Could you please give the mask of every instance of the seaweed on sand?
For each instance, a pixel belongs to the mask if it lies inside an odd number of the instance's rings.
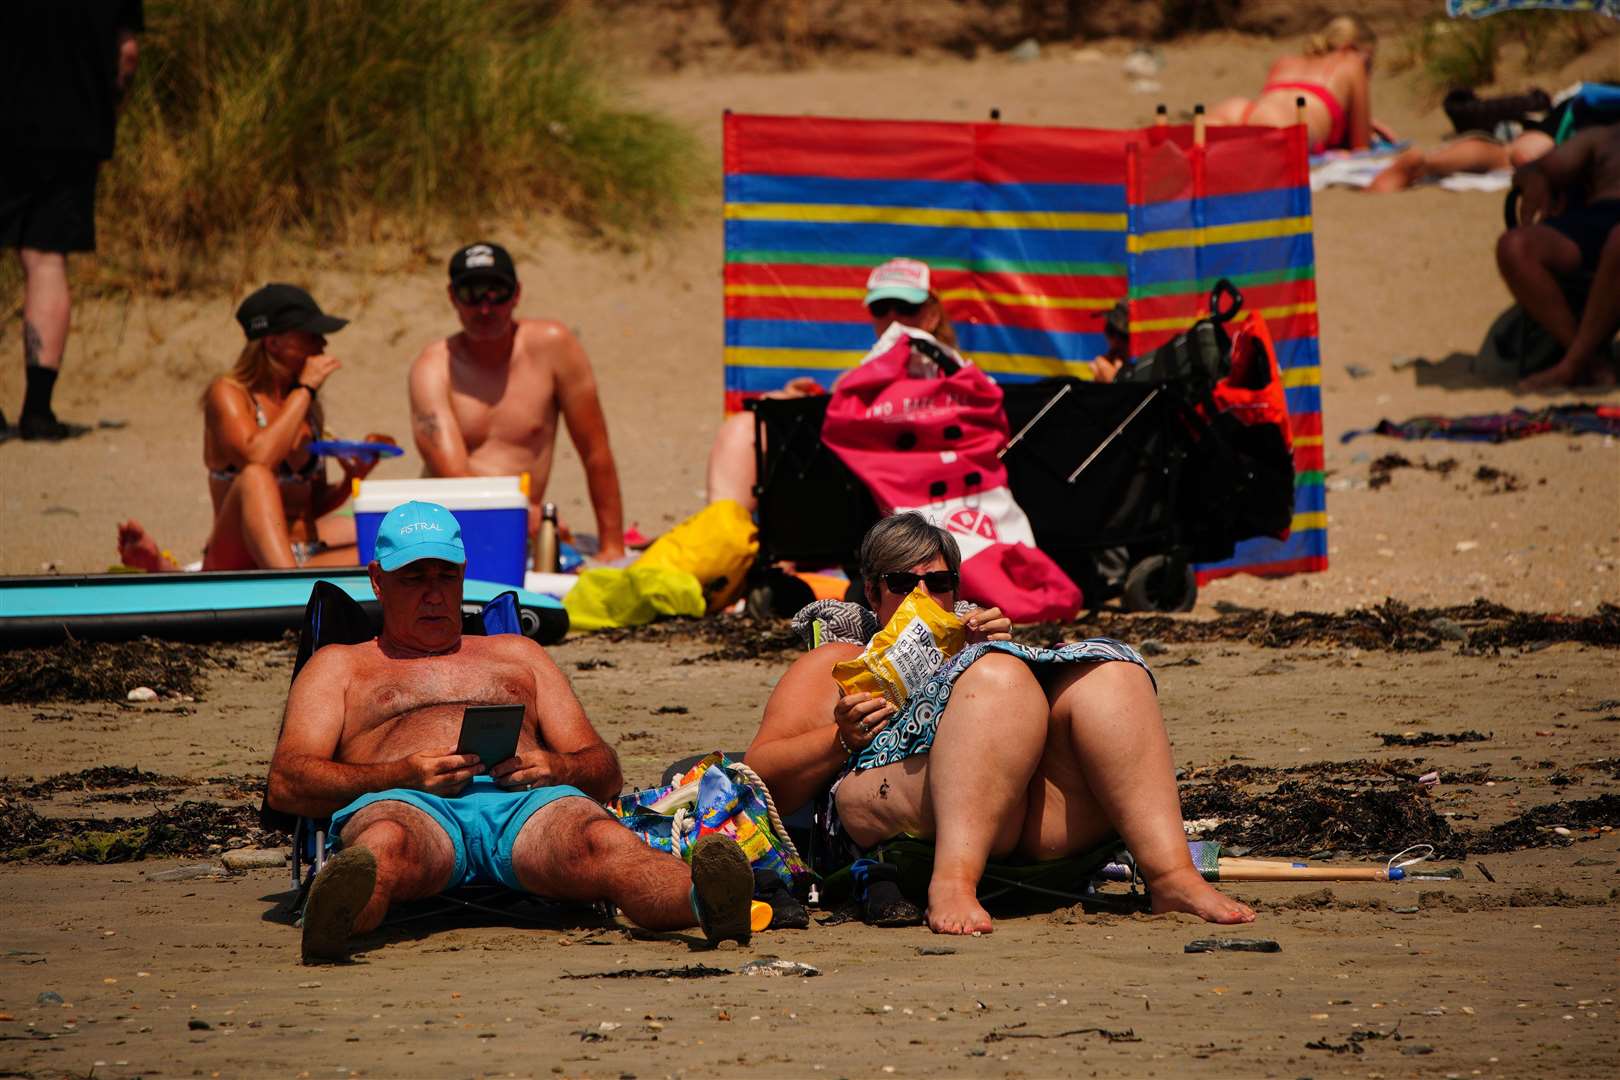
[[[1534,807],[1509,820],[1489,828],[1471,838],[1470,847],[1475,853],[1488,854],[1538,847],[1567,845],[1571,840],[1552,831],[1554,827],[1561,826],[1576,830],[1605,826],[1620,828],[1620,795],[1606,794],[1589,799],[1545,804]]]
[[[124,700],[130,688],[148,686],[161,696],[198,695],[204,667],[211,662],[209,651],[204,646],[143,638],[129,642],[84,642],[71,639],[49,648],[26,648],[0,652],[0,703],[71,701]]]
[[[1620,605],[1605,603],[1594,614],[1581,616],[1521,612],[1480,599],[1469,604],[1440,608],[1414,608],[1390,598],[1375,606],[1334,613],[1300,611],[1291,613],[1229,606],[1210,619],[1097,611],[1074,623],[1016,627],[1013,638],[1030,645],[1100,635],[1133,642],[1151,638],[1170,644],[1242,642],[1265,648],[1323,645],[1378,651],[1433,651],[1455,641],[1474,651],[1562,642],[1620,648]],[[600,632],[596,637],[605,641],[702,641],[719,646],[696,660],[772,659],[797,654],[803,647],[785,622],[759,622],[743,615],[714,618],[662,620],[644,627]]]
[[[1184,786],[1181,797],[1185,818],[1215,817],[1223,821],[1209,835],[1224,844],[1248,846],[1255,854],[1292,856],[1324,850],[1361,855],[1385,855],[1417,843],[1433,844],[1439,858],[1460,858],[1466,855],[1465,838],[1454,831],[1448,821],[1436,813],[1428,796],[1414,786],[1379,789],[1355,789],[1288,779],[1269,794],[1250,794],[1218,783]]]
[[[281,841],[280,834],[266,834],[257,826],[257,809],[248,805],[232,805],[188,800],[145,816],[121,818],[45,818],[28,805],[8,798],[0,798],[0,862],[28,860],[55,863],[82,861],[104,863],[137,860],[152,856],[196,856],[215,853],[232,840],[245,840],[252,844]]]

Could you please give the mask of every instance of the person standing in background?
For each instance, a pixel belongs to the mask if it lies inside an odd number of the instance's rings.
[[[8,0],[0,6],[0,244],[17,249],[24,277],[23,330],[26,391],[16,433],[26,440],[62,440],[85,429],[58,421],[50,405],[66,346],[71,313],[66,254],[95,249],[95,190],[99,165],[113,155],[118,107],[134,76],[138,55],[136,35],[144,30],[143,0]],[[0,433],[12,434],[0,412]]]

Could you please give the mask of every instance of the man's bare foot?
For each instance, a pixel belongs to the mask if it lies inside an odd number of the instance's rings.
[[[1204,880],[1197,870],[1189,866],[1163,875],[1148,882],[1153,913],[1182,912],[1193,914],[1208,922],[1223,924],[1235,924],[1253,922],[1256,913],[1246,905],[1225,896]]]
[[[927,922],[933,932],[943,934],[967,935],[993,932],[993,923],[988,913],[978,902],[975,884],[935,880],[930,881],[927,914]]]
[[[131,519],[121,524],[118,529],[118,547],[120,560],[123,565],[148,572],[161,572],[178,571],[182,568],[161,550],[156,542],[137,521]]]

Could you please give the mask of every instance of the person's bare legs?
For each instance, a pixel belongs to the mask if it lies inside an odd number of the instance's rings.
[[[857,844],[872,844],[904,831],[934,838],[935,855],[928,899],[928,923],[935,932],[961,934],[992,931],[992,920],[977,899],[977,886],[989,856],[1013,850],[1024,815],[1024,799],[1046,738],[1047,701],[1026,663],[1006,654],[990,652],[975,662],[957,679],[928,756],[858,774],[846,779],[838,791],[839,818]]]
[[[1576,273],[1581,269],[1581,252],[1574,242],[1552,227],[1542,224],[1531,224],[1508,230],[1498,239],[1497,260],[1501,275],[1520,306],[1567,350],[1576,333],[1576,320],[1562,289],[1560,278]]]
[[[1064,669],[1050,684],[1051,722],[1046,749],[1032,784],[1021,850],[1034,858],[1057,858],[1090,848],[1115,830],[1131,852],[1149,888],[1154,912],[1183,911],[1220,924],[1253,921],[1253,910],[1210,887],[1193,865],[1185,835],[1169,742],[1149,675],[1134,663],[1106,662]]]
[[[757,505],[753,490],[756,479],[754,432],[755,419],[752,413],[742,412],[726,418],[719,427],[711,445],[707,468],[707,501],[711,503],[727,499],[734,500],[751,511]]]
[[[1426,152],[1414,147],[1403,151],[1369,184],[1368,191],[1389,192],[1409,188],[1423,179],[1444,177],[1458,173],[1484,173],[1508,167],[1510,163],[1509,148],[1493,140],[1475,137],[1454,139]]]
[[[138,521],[131,519],[119,524],[117,543],[121,563],[126,566],[150,572],[176,572],[182,568],[163,550]]]
[[[1520,381],[1519,390],[1531,392],[1543,392],[1581,385],[1612,386],[1617,380],[1610,358],[1608,346],[1620,328],[1620,225],[1611,230],[1602,250],[1582,316],[1562,358],[1555,366]]]
[[[687,929],[699,925],[692,898],[694,873],[679,857],[655,850],[590,799],[570,797],[548,804],[528,818],[513,845],[513,867],[520,884],[529,892],[554,899],[587,902],[606,900],[616,905],[634,924],[659,931]],[[746,927],[753,879],[744,857],[738,895],[731,902],[740,906],[742,926]]]
[[[28,383],[22,414],[36,423],[48,424],[55,419],[51,407],[51,393],[62,362],[71,321],[71,297],[67,273],[67,256],[63,253],[21,247],[18,253],[24,276],[23,317],[24,362]]]
[[[448,887],[455,864],[454,847],[441,825],[424,811],[403,802],[383,801],[367,805],[344,823],[342,849],[328,860],[312,885],[304,914],[301,955],[304,963],[343,961],[347,956],[349,938],[378,927],[393,902],[435,895]]]
[[[205,556],[204,569],[295,568],[279,484],[270,467],[249,463],[237,475],[219,508]]]

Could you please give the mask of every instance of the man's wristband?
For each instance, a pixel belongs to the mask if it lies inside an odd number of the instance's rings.
[[[302,389],[308,391],[312,404],[317,398],[317,392],[316,388],[306,383],[300,381],[295,383],[292,389]]]
[[[836,736],[838,743],[847,756],[853,756],[857,752],[849,746],[845,740],[841,730],[836,730]]]

